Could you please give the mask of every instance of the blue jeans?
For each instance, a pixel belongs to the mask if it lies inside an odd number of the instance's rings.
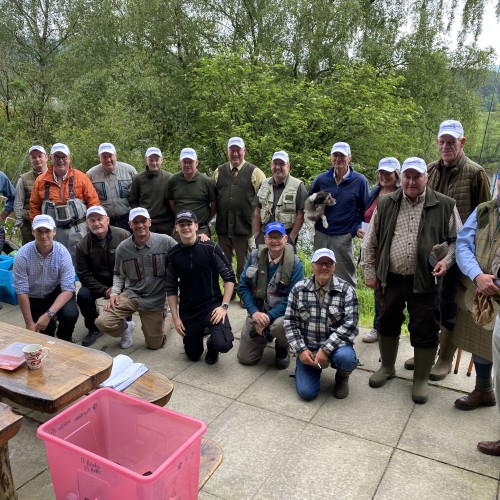
[[[307,401],[315,399],[318,396],[320,388],[320,381],[322,370],[302,363],[297,356],[296,363],[295,379],[296,391],[300,398]],[[331,365],[338,370],[350,373],[358,366],[358,359],[352,345],[345,345],[334,350],[330,358]]]

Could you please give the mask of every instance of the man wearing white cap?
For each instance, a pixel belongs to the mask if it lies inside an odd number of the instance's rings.
[[[264,181],[261,185],[253,203],[254,209],[253,224],[255,241],[256,245],[263,244],[264,240],[263,230],[269,222],[281,222],[285,227],[289,242],[296,249],[297,238],[304,221],[304,204],[307,194],[304,184],[301,180],[289,175],[290,165],[288,153],[284,151],[278,151],[273,154],[270,168],[272,176]]]
[[[196,214],[198,221],[198,234],[204,234],[210,237],[210,232],[209,223],[216,213],[216,193],[214,185],[206,175],[202,174],[198,171],[198,165],[199,163],[195,149],[190,148],[185,148],[181,150],[179,160],[181,171],[174,174],[170,177],[167,187],[167,197],[172,211],[176,214],[182,211],[191,211]],[[178,234],[174,236],[178,239]]]
[[[81,343],[87,347],[93,344],[102,334],[95,325],[95,321],[99,313],[96,303],[97,298],[110,298],[113,281],[113,274],[115,263],[115,252],[119,244],[130,236],[129,232],[121,228],[111,226],[106,212],[102,206],[94,206],[87,209],[86,218],[89,233],[77,244],[75,264],[76,273],[81,284],[77,297],[77,303],[83,316],[88,333]]]
[[[67,248],[74,260],[76,249],[76,244],[87,234],[86,217],[86,211],[88,207],[99,205],[99,198],[90,180],[86,174],[77,170],[71,166],[71,154],[67,144],[57,143],[51,147],[51,158],[52,162],[47,171],[39,175],[34,184],[30,200],[30,216],[32,220],[36,215],[45,214],[49,215],[54,219],[57,229],[55,239],[61,243]]]
[[[32,222],[34,240],[22,246],[15,256],[13,268],[14,287],[18,297],[19,304],[27,329],[59,338],[71,342],[74,329],[79,314],[75,299],[75,273],[70,254],[62,244],[53,240],[56,233],[56,225],[53,219],[47,215],[37,215]]]
[[[166,336],[163,331],[164,317],[166,301],[166,271],[168,262],[167,253],[176,243],[172,237],[150,232],[151,220],[148,212],[143,206],[131,209],[129,216],[129,223],[133,234],[119,245],[116,250],[112,289],[110,293],[110,298],[95,323],[98,330],[113,337],[121,337],[120,347],[124,349],[132,347],[134,323],[125,319],[137,311],[140,317],[146,346],[154,350],[163,347],[166,341]]]
[[[405,160],[402,166],[401,188],[381,198],[374,213],[363,241],[362,252],[362,265],[365,275],[365,284],[376,291],[379,308],[379,345],[382,361],[382,367],[371,376],[369,382],[371,387],[380,388],[390,379],[395,377],[395,366],[402,324],[405,318],[404,309],[408,308],[410,341],[414,349],[415,367],[412,394],[413,401],[422,404],[428,400],[428,379],[437,349],[439,328],[439,289],[440,279],[455,262],[455,250],[457,234],[462,225],[454,200],[427,187],[427,165],[421,158],[413,157]],[[430,264],[431,252],[437,254],[438,246],[442,249],[436,257],[437,263]]]
[[[436,142],[440,156],[439,160],[433,162],[428,165],[428,186],[437,191],[454,199],[463,224],[478,205],[491,199],[490,183],[484,169],[466,156],[463,151],[466,141],[462,124],[455,120],[446,120],[440,124]],[[443,280],[440,292],[440,306],[441,320],[439,354],[436,364],[431,369],[430,380],[443,380],[450,372],[456,347],[454,341],[467,351],[471,351],[472,345],[478,345],[470,341],[481,333],[477,330],[471,331],[463,314],[459,315],[459,328],[455,329],[458,311],[455,299],[459,280],[464,276],[455,264],[448,271]],[[483,358],[478,355],[474,355],[477,376],[488,386],[491,394],[491,361]],[[474,409],[481,402],[473,397],[465,396],[457,401],[461,409]],[[411,359],[404,364],[406,368],[413,369],[413,364]]]
[[[361,174],[354,171],[350,164],[352,158],[350,145],[344,142],[336,142],[331,149],[331,160],[332,168],[316,177],[308,193],[309,196],[320,191],[325,191],[331,194],[336,201],[335,205],[327,207],[325,213],[328,223],[328,228],[323,227],[321,219],[315,223],[314,249],[323,248],[329,248],[335,252],[337,263],[337,275],[355,287],[357,282],[352,240],[362,223],[368,197],[369,188],[367,179]]]
[[[145,158],[146,170],[135,176],[131,188],[129,200],[131,208],[142,207],[147,209],[151,217],[151,231],[158,233],[172,235],[174,224],[174,216],[167,199],[167,187],[169,179],[172,174],[162,169],[163,157],[161,150],[155,147],[151,147],[146,150]]]
[[[336,268],[336,257],[333,251],[326,248],[315,250],[312,259],[313,276],[300,281],[291,289],[284,319],[285,332],[290,346],[296,353],[295,385],[298,395],[303,399],[308,401],[317,397],[320,391],[320,382],[322,371],[330,366],[336,369],[334,395],[337,399],[345,399],[349,393],[349,377],[358,365],[358,359],[354,350],[354,340],[358,333],[359,304],[355,290],[350,284],[334,275]]]
[[[21,175],[16,186],[16,193],[14,203],[14,210],[15,226],[20,228],[21,237],[23,245],[34,240],[31,223],[30,212],[30,208],[29,204],[32,190],[36,179],[39,175],[47,171],[48,156],[44,148],[38,145],[35,145],[29,148],[29,159],[32,167],[30,171]]]
[[[250,249],[250,242],[253,232],[252,222],[254,209],[253,200],[261,184],[265,179],[265,175],[259,168],[245,160],[246,150],[243,139],[239,137],[233,137],[228,140],[227,150],[228,162],[218,166],[213,175],[213,181],[217,190],[217,209],[216,230],[218,237],[218,242],[230,263],[236,255],[236,276],[238,281],[244,268]]]
[[[124,229],[129,231],[128,216],[131,207],[129,203],[129,196],[132,182],[137,173],[136,169],[131,165],[127,163],[117,161],[116,149],[112,143],[101,143],[98,149],[100,164],[88,169],[87,174],[93,185],[99,197],[100,203],[105,209],[110,219],[110,224]]]

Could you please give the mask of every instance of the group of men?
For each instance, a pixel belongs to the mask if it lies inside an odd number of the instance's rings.
[[[204,352],[203,338],[208,335],[205,361],[211,365],[232,348],[234,338],[226,311],[237,291],[248,316],[242,330],[237,357],[241,364],[251,365],[260,361],[269,342],[275,341],[275,368],[288,368],[290,347],[296,354],[295,384],[298,395],[308,401],[319,395],[321,371],[329,366],[336,368],[334,395],[340,399],[349,395],[349,376],[359,363],[353,346],[358,330],[358,305],[352,240],[361,224],[368,199],[368,179],[353,170],[350,144],[335,142],[330,153],[331,169],[317,176],[308,192],[301,180],[291,177],[289,156],[284,150],[273,153],[269,178],[256,166],[245,161],[246,148],[242,138],[232,137],[227,144],[228,162],[216,168],[212,179],[197,171],[198,159],[194,149],[184,147],[179,158],[181,170],[173,175],[161,169],[163,158],[159,148],[149,148],[145,155],[146,171],[138,175],[133,166],[117,161],[116,150],[110,142],[99,145],[100,163],[85,174],[72,168],[68,146],[56,143],[51,150],[52,165],[47,168],[47,154],[41,146],[33,146],[29,152],[33,169],[19,179],[14,206],[25,244],[15,258],[14,275],[20,306],[28,328],[54,334],[57,316],[59,337],[70,341],[76,319],[74,276],[70,276],[72,256],[81,285],[77,300],[88,331],[82,345],[91,345],[104,333],[120,338],[122,349],[133,345],[133,314],[138,311],[147,347],[156,350],[165,344],[164,320],[167,299],[176,331],[182,336],[187,357],[196,362]],[[362,263],[366,284],[375,290],[379,314],[381,366],[370,378],[370,387],[379,388],[395,375],[395,365],[405,306],[409,313],[410,340],[416,354],[404,366],[415,371],[411,398],[418,404],[428,401],[428,379],[441,380],[450,372],[455,346],[470,335],[455,323],[470,325],[470,314],[460,313],[456,299],[460,286],[472,286],[477,294],[490,297],[499,292],[491,266],[496,250],[493,239],[482,235],[494,234],[499,202],[490,202],[489,182],[483,169],[464,155],[465,136],[460,122],[448,120],[441,124],[436,141],[441,159],[428,165],[416,156],[403,161],[400,188],[380,199],[362,243]],[[294,251],[303,222],[305,198],[320,191],[331,193],[337,203],[326,209],[327,226],[316,222],[312,261],[313,276],[305,279],[303,265]],[[456,408],[468,410],[496,404],[491,377],[492,348],[473,353],[477,376],[475,391],[455,401]],[[470,229],[463,245],[470,250],[467,263],[455,262],[463,223]],[[218,246],[212,242],[209,224],[215,215]],[[95,299],[109,299],[99,315]],[[500,443],[496,443],[492,453],[500,455]],[[257,247],[249,254],[252,236]],[[236,276],[232,267],[233,254],[236,259]]]

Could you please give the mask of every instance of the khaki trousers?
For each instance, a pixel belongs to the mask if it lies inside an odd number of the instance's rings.
[[[239,284],[239,280],[244,268],[250,251],[249,240],[250,236],[227,236],[218,234],[218,242],[230,264],[232,265],[233,253],[236,255],[237,266],[236,267],[236,280]]]

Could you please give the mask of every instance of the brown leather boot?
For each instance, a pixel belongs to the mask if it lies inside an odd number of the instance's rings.
[[[494,406],[496,403],[495,395],[494,392],[482,392],[478,389],[474,389],[471,393],[467,395],[457,399],[454,403],[455,407],[461,410],[468,411],[476,409],[481,406]]]

